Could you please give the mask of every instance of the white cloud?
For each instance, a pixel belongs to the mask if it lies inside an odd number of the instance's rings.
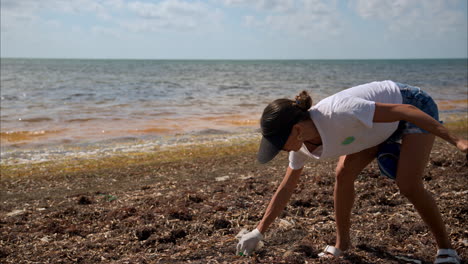
[[[302,0],[298,1],[273,1],[267,6],[266,1],[260,1],[253,8],[257,10],[267,11],[270,9],[275,12],[264,12],[267,14],[262,18],[256,17],[249,15],[244,17],[244,25],[251,28],[259,27],[268,30],[273,34],[280,32],[284,34],[296,37],[297,36],[310,40],[321,40],[338,35],[341,31],[342,25],[335,1],[313,0]],[[225,0],[225,3],[230,4],[243,5],[247,6],[248,1],[238,0]],[[259,3],[264,3],[265,5]]]
[[[223,3],[228,6],[233,6],[252,7],[258,10],[274,12],[287,12],[296,9],[296,0],[258,0],[254,1],[248,0],[222,0]]]
[[[21,1],[15,0],[2,0],[1,17],[1,27],[2,33],[31,30],[33,26],[50,25],[50,18],[45,18],[44,14],[53,15],[57,14],[61,15],[65,14],[74,15],[85,14],[93,16],[108,23],[106,26],[95,25],[87,29],[93,33],[98,34],[116,35],[117,30],[130,30],[138,32],[173,31],[202,30],[219,28],[223,16],[222,11],[201,1],[173,0],[165,0],[154,3],[141,1],[105,0],[76,0],[72,1],[64,0],[25,0]]]
[[[409,37],[418,37],[440,35],[451,32],[465,32],[467,24],[466,14],[461,10],[457,10],[456,5],[456,1],[438,0],[424,1],[426,0],[397,0],[393,1],[381,0],[357,0],[350,3],[352,8],[356,11],[358,15],[365,19],[372,20],[378,20],[384,22],[391,33],[403,34]]]
[[[35,0],[24,0],[20,1],[16,0],[2,0],[1,13],[2,33],[27,29],[32,26],[45,25],[49,25],[51,20],[42,17],[43,13],[54,14],[73,14],[88,13],[97,17],[103,20],[109,20],[112,18],[111,11],[122,7],[123,0],[103,0],[99,1],[89,0],[76,0],[72,1],[62,0],[43,0],[39,1]]]
[[[222,11],[215,9],[202,2],[191,2],[176,0],[167,0],[157,3],[140,2],[138,1],[129,3],[128,7],[130,11],[136,14],[137,18],[135,19],[124,21],[121,24],[125,27],[133,31],[151,31],[149,32],[172,30],[201,30],[210,28],[214,28],[220,24],[222,19]]]

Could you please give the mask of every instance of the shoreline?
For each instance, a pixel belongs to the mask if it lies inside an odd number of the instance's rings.
[[[145,155],[145,153],[151,153],[160,152],[163,156],[165,151],[173,151],[170,149],[185,148],[197,148],[197,146],[206,146],[221,147],[238,144],[242,144],[260,139],[260,135],[256,127],[236,127],[230,131],[225,130],[209,129],[182,134],[159,136],[149,136],[136,137],[132,135],[98,140],[91,140],[67,143],[45,144],[40,143],[23,146],[2,146],[0,165],[2,167],[6,166],[38,163],[63,161],[77,159],[81,160],[86,159],[97,159],[106,158],[114,156],[137,155]],[[468,116],[466,112],[460,113],[442,114],[441,118],[447,128],[458,133],[462,133],[468,130]]]

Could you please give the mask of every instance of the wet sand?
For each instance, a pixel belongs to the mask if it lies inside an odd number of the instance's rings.
[[[7,263],[406,263],[401,257],[419,260],[423,263],[432,263],[436,250],[435,241],[409,202],[399,194],[395,183],[380,176],[375,161],[362,172],[356,182],[356,200],[353,212],[352,240],[353,246],[342,259],[335,261],[317,259],[316,254],[328,244],[334,244],[333,187],[335,162],[311,162],[307,164],[299,185],[285,211],[266,234],[265,246],[251,258],[235,256],[236,234],[243,228],[251,229],[255,227],[282,178],[287,165],[287,157],[285,152],[268,166],[258,165],[255,161],[257,141],[247,141],[215,148],[203,146],[165,152],[144,153],[96,159],[77,159],[26,165],[1,165],[0,217],[0,262]],[[468,213],[468,165],[466,156],[444,142],[437,140],[424,176],[424,182],[437,201],[455,248],[464,260],[468,261],[468,238],[467,233]],[[458,133],[467,136],[466,121],[463,126],[454,126]]]

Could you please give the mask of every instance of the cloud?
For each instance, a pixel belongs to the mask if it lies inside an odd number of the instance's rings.
[[[222,13],[219,9],[215,9],[202,2],[191,2],[176,0],[166,0],[158,3],[139,2],[139,1],[128,3],[128,8],[132,13],[136,15],[136,18],[122,22],[121,24],[125,27],[133,31],[148,31],[152,32],[159,31],[175,30],[179,31],[196,30],[200,30],[203,28],[213,28],[221,22],[222,18]]]
[[[76,0],[72,1],[58,0],[43,0],[39,1],[35,0],[24,0],[20,1],[16,0],[2,0],[1,12],[2,32],[16,31],[29,28],[32,26],[45,25],[50,24],[50,19],[43,18],[44,13],[48,13],[49,15],[64,14],[78,14],[87,13],[93,15],[98,18],[104,20],[109,20],[112,18],[111,11],[122,7],[123,1],[121,0],[103,0],[99,1],[89,0]]]
[[[248,0],[222,0],[221,2],[227,6],[236,7],[252,7],[258,10],[264,11],[281,12],[287,12],[295,9],[296,5],[296,0],[258,0],[254,1]]]
[[[309,0],[302,0],[298,1],[273,1],[266,5],[266,1],[260,1],[253,8],[264,11],[264,17],[249,15],[245,16],[243,22],[245,26],[254,28],[259,27],[268,30],[273,34],[278,33],[294,36],[298,36],[310,40],[321,40],[339,35],[342,29],[342,25],[335,1]],[[225,0],[225,4],[238,5],[243,5],[247,6],[248,1],[238,0]]]
[[[57,21],[53,16],[68,14],[72,16],[84,14],[92,16],[106,22],[108,25],[95,24],[86,29],[95,34],[102,34],[110,36],[120,35],[119,30],[130,30],[136,32],[181,31],[199,31],[219,29],[223,16],[222,11],[201,1],[173,0],[165,0],[154,3],[153,2],[133,1],[126,2],[122,0],[76,0],[72,1],[62,0],[25,0],[21,1],[15,0],[2,0],[1,16],[2,33],[13,32],[24,32],[40,25],[50,25],[50,18],[45,18],[45,14],[52,16],[52,20]],[[74,22],[69,22],[68,28],[72,26]],[[77,19],[75,23],[81,23]]]
[[[1,5],[0,11],[1,25],[1,32],[3,33],[13,31],[19,27],[19,25],[23,25],[30,26],[32,22],[37,21],[40,17],[33,11],[40,8],[39,3],[34,1],[22,1],[6,0],[2,0]]]
[[[442,35],[448,33],[465,32],[461,34],[466,34],[467,19],[466,12],[457,9],[457,1],[435,0],[428,1],[402,0],[389,1],[385,0],[358,0],[350,2],[352,7],[360,17],[369,20],[377,20],[385,23],[390,33],[403,34],[408,37],[420,37],[438,35]]]

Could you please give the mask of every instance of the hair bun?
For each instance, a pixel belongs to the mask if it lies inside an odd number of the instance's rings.
[[[307,91],[302,91],[299,95],[295,97],[295,103],[292,104],[295,105],[301,109],[301,110],[306,111],[310,109],[312,105],[312,99],[308,93]]]

